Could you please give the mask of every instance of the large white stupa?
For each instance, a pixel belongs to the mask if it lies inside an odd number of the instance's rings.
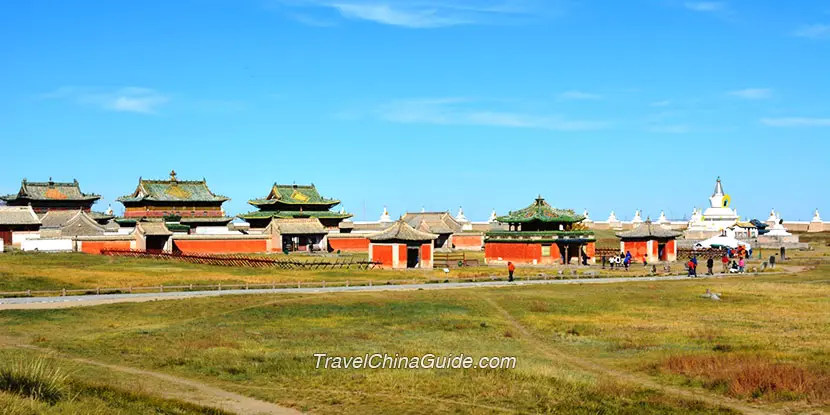
[[[729,207],[731,200],[730,196],[724,192],[720,178],[717,178],[714,192],[709,199],[710,206],[701,213],[695,209],[687,231],[687,237],[691,238],[705,236],[708,234],[716,234],[735,225],[738,221],[739,217],[735,209]]]

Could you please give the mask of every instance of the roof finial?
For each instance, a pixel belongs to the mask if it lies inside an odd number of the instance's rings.
[[[170,175],[170,180],[174,182],[177,181],[177,175],[175,171],[176,170],[171,170]]]

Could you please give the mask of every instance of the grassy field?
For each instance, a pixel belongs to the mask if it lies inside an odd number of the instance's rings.
[[[137,287],[144,286],[200,284],[256,284],[334,281],[349,281],[428,280],[463,279],[475,277],[506,276],[506,270],[499,266],[484,266],[453,269],[447,275],[441,270],[363,270],[351,269],[295,270],[229,267],[193,264],[178,261],[104,256],[79,253],[17,253],[0,254],[0,292],[34,290],[89,289],[100,287]],[[516,277],[538,276],[542,272],[553,276],[561,267],[520,267],[516,271]],[[630,273],[602,271],[602,275],[646,275],[648,270],[635,266]],[[483,264],[483,252],[467,253],[469,258],[478,258]],[[315,260],[307,256],[292,255],[291,259]]]
[[[74,309],[0,312],[0,325],[8,336],[61,354],[151,370],[200,380],[246,395],[316,413],[482,413],[505,412],[542,413],[728,413],[755,408],[779,412],[804,413],[830,410],[830,265],[825,262],[814,269],[795,274],[651,283],[524,287],[431,291],[230,297],[113,305]],[[384,352],[407,355],[464,353],[473,356],[517,356],[518,368],[494,370],[316,370],[314,352],[344,355]],[[81,392],[97,378],[93,373],[75,370],[74,376]],[[722,294],[721,302],[700,298],[707,288]],[[808,262],[825,254],[816,250],[798,261]],[[709,398],[698,401],[686,394],[689,390]],[[7,361],[13,350],[3,350],[0,361]],[[5,393],[0,399],[20,399]],[[116,405],[97,401],[93,405]]]

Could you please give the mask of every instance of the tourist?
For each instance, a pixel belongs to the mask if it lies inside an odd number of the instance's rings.
[[[605,255],[602,255],[601,258],[602,269],[605,269],[606,267],[606,260],[607,260]]]
[[[745,260],[744,258],[740,258],[738,264],[739,271],[740,273],[744,273],[745,269]]]
[[[773,269],[775,268],[776,257],[774,253],[773,255],[770,256],[769,261],[770,268]]]
[[[736,273],[739,271],[738,264],[734,261],[732,261],[729,272],[732,273]]]
[[[722,263],[722,273],[727,273],[728,271],[729,258],[728,257],[726,254],[724,254],[721,259]]]
[[[623,262],[626,272],[627,270],[628,272],[631,261],[631,257],[630,252],[628,252],[623,260]]]
[[[688,272],[688,276],[691,277],[697,277],[696,272],[696,263],[691,259],[687,262]]]
[[[707,265],[708,275],[713,275],[713,273],[714,259],[710,256],[707,260]]]
[[[614,267],[616,262],[616,256],[613,256],[609,258],[609,264],[611,269],[613,270]]]
[[[581,253],[582,261],[582,265],[583,265],[587,266],[588,264],[587,262],[589,257],[588,256],[584,249],[584,247]]]
[[[781,261],[785,261],[787,259],[786,256],[786,249],[783,245],[780,249]]]
[[[508,281],[512,282],[514,280],[514,276],[515,266],[512,262],[508,262],[507,266],[509,277]]]
[[[751,247],[748,251],[747,259],[748,259],[752,258],[753,251]]]
[[[647,259],[647,255],[644,255],[643,257],[643,261],[644,267],[647,267],[648,265]]]

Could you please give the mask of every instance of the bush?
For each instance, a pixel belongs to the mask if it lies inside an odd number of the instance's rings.
[[[68,376],[59,369],[51,367],[45,358],[37,358],[33,360],[21,360],[0,369],[0,390],[28,397],[51,404],[57,403],[68,395]]]

